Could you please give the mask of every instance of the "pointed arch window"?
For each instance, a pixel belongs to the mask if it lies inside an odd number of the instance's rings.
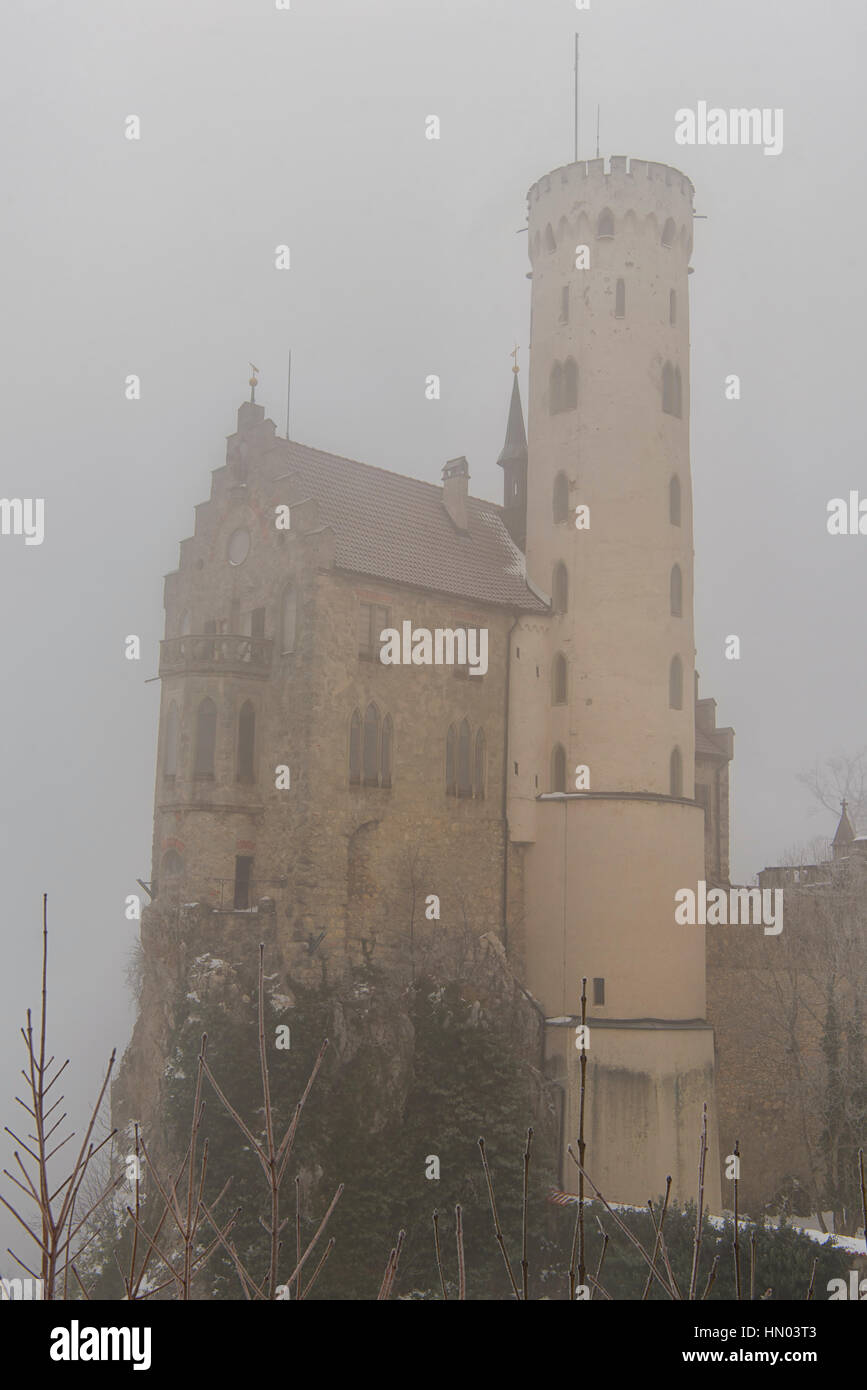
[[[566,757],[565,750],[562,745],[558,743],[554,747],[552,754],[551,771],[551,791],[565,793],[566,789]]]
[[[350,723],[349,752],[349,785],[361,785],[361,767],[362,723],[359,711],[357,709],[353,711]]]
[[[448,730],[446,744],[446,795],[457,795],[457,738],[455,726],[451,725]]]
[[[177,773],[179,730],[179,717],[177,703],[171,701],[166,717],[163,768],[163,774],[166,779],[174,780]]]
[[[662,379],[662,408],[663,412],[671,415],[675,414],[675,378],[673,365],[670,361],[666,361],[663,368]]]
[[[250,784],[255,782],[254,750],[255,746],[255,711],[252,702],[246,700],[240,711],[238,725],[237,781]]]
[[[459,797],[472,797],[471,744],[470,726],[465,718],[459,726],[458,735],[457,784]]]
[[[562,365],[555,361],[551,368],[549,383],[549,410],[550,414],[560,413],[563,409],[563,372]]]
[[[392,785],[393,747],[393,723],[390,715],[385,715],[382,726],[380,760],[380,786],[389,789]]]
[[[175,895],[179,892],[184,874],[184,862],[180,854],[174,849],[169,849],[162,857],[159,880],[157,886],[157,895]]]
[[[681,526],[681,485],[678,475],[673,475],[670,481],[669,488],[669,518],[672,525]]]
[[[671,661],[669,675],[669,707],[680,711],[683,707],[683,666],[679,656],[674,656]]]
[[[553,572],[552,595],[552,603],[554,612],[560,614],[566,613],[568,609],[568,572],[565,565],[562,561],[557,563]]]
[[[616,282],[615,299],[615,318],[624,318],[626,305],[626,288],[624,279],[618,279]]]
[[[161,868],[161,876],[170,877],[178,877],[182,875],[184,867],[183,859],[177,851],[173,849],[169,849],[163,857]]]
[[[215,765],[217,709],[213,700],[206,698],[199,704],[196,716],[194,756],[194,777],[214,779],[215,774]]]
[[[555,477],[553,492],[553,519],[555,523],[564,523],[568,521],[569,515],[569,491],[568,480],[565,473],[561,472]]]
[[[486,743],[483,731],[479,729],[476,734],[475,745],[474,774],[474,794],[477,799],[484,799],[485,795],[486,775]]]
[[[676,239],[676,224],[672,218],[668,218],[665,222],[661,238],[663,246],[669,248],[673,246]]]
[[[682,756],[679,748],[675,747],[672,752],[670,758],[670,795],[676,797],[682,797],[683,792]]]
[[[682,379],[680,367],[676,367],[674,373],[674,403],[673,414],[678,418],[682,418]]]
[[[293,652],[295,647],[297,619],[297,590],[294,582],[288,584],[283,593],[281,615],[281,650],[284,655]]]
[[[597,238],[613,237],[615,233],[614,215],[610,209],[606,208],[600,213],[597,224]]]
[[[670,576],[670,612],[672,616],[682,617],[683,588],[682,573],[679,565],[675,564],[672,568]]]
[[[556,251],[556,239],[550,222],[546,227],[545,234],[545,245],[546,249],[549,253]]]
[[[578,371],[575,359],[568,357],[564,365],[563,372],[563,410],[568,411],[577,409],[578,393]]]
[[[557,653],[554,658],[552,673],[552,703],[556,705],[563,705],[567,704],[568,670],[566,658],[562,653]]]
[[[377,786],[379,782],[379,742],[380,718],[377,706],[372,701],[368,706],[365,713],[363,731],[363,780],[365,786]]]

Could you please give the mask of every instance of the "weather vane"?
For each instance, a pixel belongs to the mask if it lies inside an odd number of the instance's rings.
[[[253,373],[249,379],[249,384],[251,388],[250,404],[255,403],[255,390],[258,380],[259,368],[251,362],[249,364]]]
[[[517,356],[519,349],[519,345],[516,344],[510,355],[514,358],[514,364],[512,369],[515,374],[519,373],[519,368],[517,360]]]

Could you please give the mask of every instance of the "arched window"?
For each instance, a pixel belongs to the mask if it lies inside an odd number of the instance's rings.
[[[674,405],[673,412],[676,417],[682,418],[682,380],[680,368],[676,366],[674,374]]]
[[[459,727],[458,736],[457,780],[459,797],[472,797],[471,746],[471,737],[469,723],[465,718]]]
[[[669,683],[669,707],[680,711],[683,707],[683,670],[680,656],[674,656],[670,662]]]
[[[563,372],[563,409],[569,411],[577,408],[578,392],[578,374],[577,365],[574,359],[570,357],[565,361]]]
[[[678,475],[673,475],[670,481],[669,488],[669,513],[670,523],[677,526],[681,526],[681,487]]]
[[[451,725],[447,731],[446,754],[446,795],[457,795],[457,739],[455,726]]]
[[[390,788],[392,784],[393,740],[393,723],[390,715],[386,715],[383,721],[382,727],[380,761],[381,774],[380,779],[380,785],[384,788]]]
[[[361,785],[361,754],[362,726],[360,714],[356,708],[352,715],[350,725],[349,754],[349,785]]]
[[[674,244],[676,237],[676,226],[673,218],[668,218],[665,223],[662,234],[662,246],[670,248]]]
[[[679,565],[675,564],[672,568],[670,576],[670,612],[672,616],[682,617],[682,573]]]
[[[173,700],[169,706],[166,718],[163,766],[163,774],[165,778],[172,779],[176,778],[177,768],[179,728],[178,708]]]
[[[379,728],[380,724],[379,711],[372,701],[368,706],[364,717],[363,738],[363,780],[365,786],[377,786],[379,778]]]
[[[616,283],[615,304],[615,318],[625,318],[626,294],[625,279],[618,279]]]
[[[597,238],[614,237],[614,217],[613,213],[610,209],[606,208],[599,215],[597,226]]]
[[[551,368],[549,383],[549,411],[552,415],[563,410],[563,376],[562,365],[555,361]]]
[[[180,636],[186,636],[190,634],[192,629],[191,624],[191,612],[187,609],[181,614],[178,631]]]
[[[568,490],[568,480],[564,472],[559,472],[555,478],[553,492],[553,519],[555,523],[567,522],[569,513]]]
[[[672,752],[670,758],[670,796],[681,797],[683,793],[682,760],[682,756],[679,748],[675,747]]]
[[[485,795],[486,773],[486,743],[483,731],[478,729],[475,742],[474,787],[474,794],[477,799],[484,799]]]
[[[551,770],[551,792],[566,792],[566,755],[563,746],[559,743],[553,748]]]
[[[564,562],[557,562],[553,574],[552,597],[553,609],[555,613],[566,613],[568,608],[568,573]]]
[[[251,783],[255,782],[254,759],[255,729],[255,712],[251,701],[246,701],[243,705],[240,712],[238,726],[237,780],[242,783]]]
[[[194,761],[194,778],[213,778],[215,774],[215,763],[217,712],[215,703],[209,698],[204,698],[198,708],[196,718]]]
[[[286,654],[294,652],[296,634],[297,614],[297,590],[294,583],[290,583],[283,592],[281,616],[281,653]]]
[[[565,656],[561,653],[557,653],[554,658],[552,670],[552,703],[556,705],[563,705],[567,703],[567,680],[568,670]]]
[[[669,297],[669,320],[670,324],[675,324],[677,316],[677,298],[675,290],[671,289]]]
[[[551,224],[547,224],[545,232],[545,244],[547,252],[554,252],[556,249],[556,241]]]
[[[175,849],[169,849],[164,855],[161,862],[159,881],[157,887],[159,895],[175,895],[179,892],[184,872],[184,862],[180,854]]]
[[[671,362],[666,361],[663,368],[662,381],[662,409],[665,414],[675,414],[675,381],[674,370]]]

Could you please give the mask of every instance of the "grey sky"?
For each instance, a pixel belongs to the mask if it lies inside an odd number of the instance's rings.
[[[103,1056],[127,1040],[131,1013],[122,973],[137,927],[123,918],[124,898],[149,871],[158,684],[152,684],[162,627],[162,581],[223,457],[253,359],[262,370],[258,398],[284,433],[287,350],[293,349],[293,435],[305,443],[436,481],[446,458],[467,454],[474,493],[499,499],[512,344],[529,340],[524,194],[535,178],[572,158],[571,36],[582,32],[584,157],[594,154],[596,102],[601,102],[601,151],[673,163],[694,179],[698,212],[692,281],[692,413],[698,667],[721,723],[735,726],[733,876],[743,882],[794,844],[834,829],[794,779],[813,759],[863,747],[867,658],[860,607],[867,539],[826,535],[826,501],[866,484],[861,340],[865,299],[862,75],[866,12],[848,0],[824,11],[800,0],[738,0],[715,6],[690,0],[597,0],[580,13],[570,0],[297,0],[283,13],[269,0],[84,0],[70,13],[42,0],[4,10],[0,70],[4,131],[2,297],[2,494],[47,499],[44,545],[0,537],[0,594],[4,655],[4,960],[0,992],[5,1031],[0,1081],[5,1123],[19,1067],[16,1029],[25,1004],[37,1001],[40,893],[50,893],[54,1048],[75,1060],[68,1091],[75,1106],[95,1085]],[[697,103],[784,108],[784,150],[776,159],[755,148],[676,146],[674,111]],[[435,112],[443,122],[440,142],[424,140],[424,117]],[[142,401],[124,401],[124,376],[141,375]],[[142,637],[143,660],[123,660],[126,634]],[[425,400],[424,377],[441,374],[443,400]],[[291,245],[292,271],[274,270],[274,247]],[[741,661],[723,659],[726,634],[742,637]],[[724,400],[724,376],[741,376],[742,400]],[[124,139],[124,118],[141,117],[141,141]]]

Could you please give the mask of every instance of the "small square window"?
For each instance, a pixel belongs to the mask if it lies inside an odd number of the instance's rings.
[[[601,977],[597,977],[593,979],[593,1005],[605,1005],[605,979]]]

